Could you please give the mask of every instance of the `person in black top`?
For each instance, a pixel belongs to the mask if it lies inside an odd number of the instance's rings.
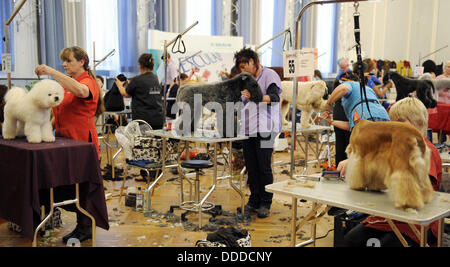
[[[132,79],[126,89],[124,87],[125,82],[116,79],[116,84],[121,94],[127,98],[132,98],[132,102],[131,107],[133,120],[143,120],[150,124],[153,129],[163,129],[163,117],[161,89],[157,76],[153,73],[154,61],[152,54],[145,53],[140,56],[138,61],[141,74]]]

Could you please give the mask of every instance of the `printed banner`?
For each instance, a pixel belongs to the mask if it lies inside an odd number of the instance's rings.
[[[229,73],[234,65],[234,54],[243,48],[243,37],[215,36],[206,36],[184,35],[181,39],[170,45],[167,50],[173,60],[177,63],[180,73],[184,73],[188,75],[194,70],[195,74],[193,78],[204,82],[213,82],[220,81],[223,73]],[[164,41],[170,42],[178,37],[177,33],[164,32],[155,30],[149,30],[149,53],[153,54],[156,60],[155,65],[158,77],[160,81],[164,80],[164,70],[162,56],[164,49]],[[200,51],[199,55],[194,55]]]

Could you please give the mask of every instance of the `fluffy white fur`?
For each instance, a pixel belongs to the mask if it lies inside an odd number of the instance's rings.
[[[328,91],[325,81],[313,81],[311,82],[299,82],[297,94],[296,105],[298,109],[302,110],[301,117],[301,124],[303,128],[311,128],[310,119],[312,111],[320,112],[326,109],[326,100],[323,99],[323,97]],[[282,81],[282,93],[280,97],[282,118],[283,124],[284,125],[288,124],[286,117],[289,111],[289,107],[292,106],[293,92],[293,81]]]
[[[430,166],[430,151],[420,132],[415,128],[407,123],[395,122],[372,122],[365,120],[361,120],[355,126],[350,139],[350,144],[346,150],[349,159],[346,172],[346,179],[351,189],[358,190],[374,190],[378,191],[389,189],[389,193],[397,208],[407,209],[408,208],[419,209],[432,200],[434,193],[428,174]]]
[[[34,85],[32,89],[28,93],[25,89],[17,87],[11,89],[5,96],[5,100],[6,104],[4,110],[3,139],[14,139],[18,136],[26,136],[28,143],[54,142],[55,140],[50,119],[51,108],[57,106],[63,101],[64,95],[64,90],[59,83],[51,80],[42,80]]]

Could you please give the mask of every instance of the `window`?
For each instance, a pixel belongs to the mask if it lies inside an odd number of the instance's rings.
[[[275,36],[273,30],[274,26],[274,16],[275,0],[262,0],[261,3],[261,23],[260,34],[261,32],[260,38],[261,44],[269,40]],[[272,48],[274,42],[270,42],[263,47],[259,50],[261,64],[264,66],[271,66],[272,62],[272,56],[274,52]],[[260,45],[259,43],[255,45]]]
[[[187,0],[186,15],[186,27],[189,27],[197,21],[200,23],[194,27],[188,34],[191,35],[205,35],[209,36],[212,35],[212,0]]]
[[[107,59],[96,68],[96,70],[105,70],[110,71],[110,76],[116,76],[120,70],[120,64],[118,30],[118,25],[117,16],[118,12],[117,7],[117,1],[105,0],[97,0],[93,1],[85,1],[86,5],[86,32],[87,52],[90,57],[92,66],[93,54],[93,42],[95,42],[95,59],[100,60],[114,49],[116,50],[115,54]]]
[[[319,5],[318,7],[316,21],[317,28],[316,31],[316,38],[315,43],[318,50],[319,60],[318,64],[319,70],[323,73],[331,73],[333,70],[333,66],[334,48],[335,44],[334,35],[335,11],[336,5]]]

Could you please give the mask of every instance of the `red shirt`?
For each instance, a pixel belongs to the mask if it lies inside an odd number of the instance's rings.
[[[100,155],[99,150],[98,135],[96,130],[95,121],[99,92],[98,86],[95,80],[89,75],[88,71],[86,71],[75,80],[87,86],[91,92],[92,98],[88,99],[84,99],[77,97],[71,92],[66,89],[63,102],[58,106],[53,109],[55,121],[56,136],[69,138],[80,141],[91,142],[95,144],[98,156]]]
[[[425,138],[426,143],[431,151],[430,160],[430,167],[429,174],[431,179],[431,183],[435,191],[439,191],[442,177],[442,163],[440,155],[436,148],[429,140]],[[393,231],[392,229],[385,219],[381,217],[371,215],[362,222],[368,227],[379,230],[389,232]],[[394,223],[402,234],[407,236],[412,239],[417,243],[420,241],[407,223],[400,222],[393,220]],[[433,233],[437,238],[438,234],[438,221],[436,221],[432,223],[431,222],[430,227]],[[416,226],[418,229],[420,232],[420,226]]]

